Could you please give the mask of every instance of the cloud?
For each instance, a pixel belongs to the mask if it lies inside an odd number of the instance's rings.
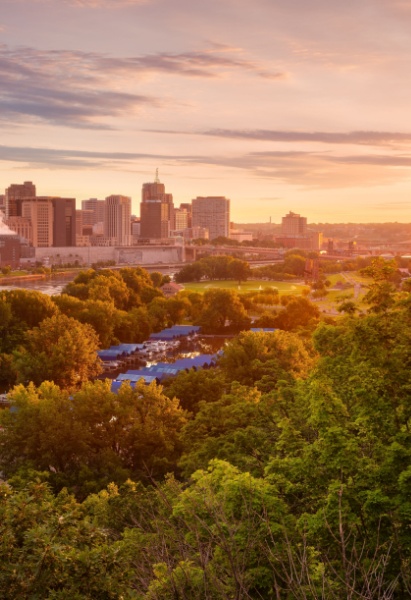
[[[186,53],[165,53],[119,58],[97,53],[74,51],[42,51],[31,48],[18,48],[13,50],[5,45],[0,45],[0,118],[19,120],[25,118],[41,120],[72,127],[109,128],[108,118],[132,114],[144,106],[160,107],[170,102],[153,96],[132,92],[145,74],[165,73],[186,77],[217,78],[233,70],[245,71],[263,77],[281,78],[286,75],[279,72],[268,73],[253,61],[230,55],[224,55],[222,48]]]
[[[8,161],[39,169],[107,169],[127,171],[135,167],[136,162],[164,162],[185,168],[196,165],[223,172],[226,177],[232,176],[230,170],[241,171],[246,177],[273,181],[279,184],[288,184],[304,189],[329,189],[378,186],[391,184],[411,178],[411,157],[379,156],[361,156],[349,155],[341,157],[335,157],[325,154],[310,152],[257,152],[232,156],[220,155],[194,155],[88,151],[47,148],[0,146],[0,161]],[[267,201],[279,198],[266,198]]]
[[[240,130],[213,129],[201,132],[204,135],[225,138],[274,142],[288,142],[292,143],[309,142],[316,142],[320,143],[342,145],[346,144],[378,146],[391,146],[401,144],[409,144],[411,141],[411,133],[370,131],[338,132],[320,132],[265,130]]]
[[[32,167],[41,168],[85,169],[94,168],[105,168],[108,166],[115,169],[115,165],[126,165],[131,162],[137,160],[156,158],[170,158],[143,153],[103,152],[93,151],[71,150],[51,148],[29,147],[23,147],[0,145],[0,161],[7,161],[19,163],[23,163]]]
[[[20,48],[13,51],[3,44],[0,48],[0,79],[2,83],[0,90],[0,118],[6,121],[35,120],[47,121],[54,124],[83,128],[107,128],[111,127],[104,121],[108,117],[116,117],[134,112],[144,105],[157,106],[161,104],[159,99],[147,95],[116,91],[107,84],[105,75],[100,72],[98,56],[72,52],[43,52],[28,48]]]

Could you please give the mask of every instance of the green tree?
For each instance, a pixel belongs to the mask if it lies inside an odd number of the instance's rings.
[[[197,323],[202,326],[203,333],[220,333],[227,329],[231,331],[238,331],[249,328],[251,322],[243,305],[238,295],[232,290],[217,289],[206,291],[203,298],[203,309]]]
[[[115,307],[122,310],[127,308],[130,296],[129,291],[126,284],[119,273],[111,271],[103,271],[94,278],[89,285],[89,299],[94,300],[112,301]]]
[[[16,370],[19,374],[19,382],[33,381],[36,385],[48,379],[65,388],[76,386],[97,375],[101,372],[101,363],[96,353],[99,346],[97,335],[90,325],[84,325],[72,318],[62,315],[57,315],[53,317],[44,319],[39,326],[32,329],[26,333],[26,340],[25,347],[14,352]]]
[[[319,320],[320,312],[317,306],[305,297],[303,296],[290,296],[286,299],[285,308],[279,312],[275,319],[274,326],[287,331],[291,331],[303,327],[309,327],[314,329]],[[283,296],[282,301],[286,298]]]
[[[183,473],[188,476],[198,469],[206,467],[210,460],[217,458],[225,460],[245,471],[249,471],[254,475],[263,475],[265,465],[271,455],[273,444],[278,436],[278,428],[272,418],[272,402],[270,398],[263,398],[260,392],[254,388],[249,388],[233,383],[229,391],[213,402],[202,401],[194,418],[185,425],[182,434],[182,441],[184,450],[180,463]]]
[[[224,392],[225,381],[220,369],[201,369],[197,371],[192,369],[187,372],[183,370],[175,377],[165,381],[164,393],[170,398],[178,398],[183,409],[193,413],[197,413],[201,401],[212,403],[219,399]]]
[[[306,258],[295,254],[289,254],[285,257],[283,269],[285,273],[288,273],[300,277],[304,275],[306,260]]]
[[[170,561],[168,552],[163,552],[161,561],[156,566],[154,577],[147,594],[147,598],[158,600],[162,598],[207,598],[228,600],[232,598],[270,598],[276,588],[277,574],[286,556],[286,550],[279,534],[283,524],[287,519],[287,509],[279,498],[275,487],[260,479],[253,478],[249,473],[243,473],[226,462],[214,460],[207,469],[196,472],[192,478],[193,484],[172,500],[172,515],[176,524],[170,532],[170,538],[178,540],[174,552],[174,562]],[[267,547],[271,550],[272,566],[268,557]]]
[[[153,322],[145,305],[128,311],[116,311],[116,315],[114,323],[114,338],[122,343],[141,343],[148,339],[153,330]]]
[[[54,316],[58,313],[58,309],[49,296],[36,291],[20,290],[1,291],[0,299],[10,306],[13,319],[24,324],[29,328],[36,327],[46,318]]]
[[[371,265],[361,270],[361,273],[372,278],[373,282],[369,287],[368,291],[363,300],[370,305],[370,312],[381,313],[386,312],[394,306],[395,302],[395,293],[396,289],[394,282],[398,283],[396,276],[398,272],[397,266],[394,260],[386,261],[380,257],[378,257],[372,260]]]
[[[243,332],[226,345],[219,363],[228,380],[237,381],[245,385],[252,385],[264,377],[269,377],[273,388],[278,381],[305,377],[313,366],[314,360],[312,349],[308,349],[299,337],[292,333],[278,330],[273,332]]]
[[[110,600],[135,597],[131,591],[134,581],[132,566],[136,549],[136,543],[131,553],[130,542],[124,538],[116,538],[108,529],[96,524],[93,515],[91,503],[81,505],[64,490],[57,496],[53,495],[45,482],[34,481],[22,489],[16,489],[4,483],[0,484],[0,559],[2,566],[0,577],[1,599],[8,600],[30,598],[63,600],[95,600],[99,598]],[[106,494],[109,498],[119,494],[113,485]]]
[[[82,497],[91,492],[97,492],[111,482],[121,483],[130,477],[145,480],[159,479],[174,469],[181,453],[180,432],[187,419],[177,400],[166,397],[162,392],[162,388],[153,384],[148,386],[141,380],[133,390],[127,383],[123,385],[117,394],[110,391],[111,380],[87,382],[78,390],[70,393],[49,382],[44,382],[37,388],[33,384],[17,386],[10,394],[10,399],[16,410],[0,412],[0,421],[4,429],[0,451],[1,469],[8,478],[28,466],[37,470],[47,472],[51,483],[57,491],[66,486]]]
[[[228,270],[229,278],[237,280],[239,284],[245,281],[250,277],[251,271],[250,266],[248,262],[237,259],[233,259],[229,264]]]

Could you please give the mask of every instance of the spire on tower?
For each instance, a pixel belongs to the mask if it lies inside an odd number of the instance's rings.
[[[157,167],[155,177],[155,183],[160,183],[158,171],[159,171]]]

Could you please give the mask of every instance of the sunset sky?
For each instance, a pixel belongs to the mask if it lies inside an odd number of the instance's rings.
[[[411,222],[411,0],[163,0],[0,0],[0,194],[9,184],[32,180],[40,195],[76,196],[79,208],[82,199],[120,194],[133,197],[133,212],[138,215],[142,183],[154,180],[156,167],[168,193],[172,193],[176,206],[197,196],[222,195],[231,199],[231,220],[238,222],[277,222],[290,210],[306,216],[309,222]]]

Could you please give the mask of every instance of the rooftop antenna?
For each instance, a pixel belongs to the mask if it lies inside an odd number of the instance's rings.
[[[158,167],[156,170],[155,179],[155,183],[160,183],[158,172]]]

